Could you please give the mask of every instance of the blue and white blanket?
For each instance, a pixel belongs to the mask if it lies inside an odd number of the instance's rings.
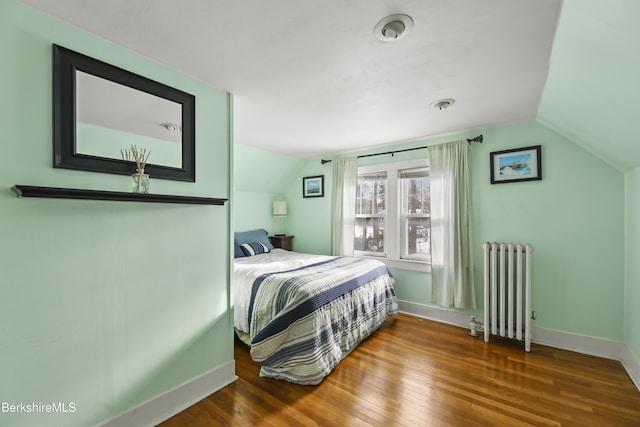
[[[276,378],[302,384],[318,384],[351,351],[365,338],[378,328],[388,316],[397,314],[397,300],[393,286],[393,280],[385,265],[375,260],[319,256],[276,250],[268,254],[254,256],[252,260],[236,262],[236,308],[241,314],[246,313],[247,324],[239,325],[236,321],[236,328],[246,327],[251,340],[251,357],[261,365],[261,376]],[[241,296],[248,297],[246,304],[237,301]],[[237,284],[244,281],[244,289]],[[249,274],[252,265],[256,268]],[[247,281],[251,282],[249,290]]]

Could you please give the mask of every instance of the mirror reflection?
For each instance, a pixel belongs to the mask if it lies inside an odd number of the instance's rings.
[[[81,71],[76,71],[76,153],[121,160],[121,150],[133,145],[151,152],[149,164],[160,165],[179,168],[182,164],[182,152],[181,148],[182,138],[182,105]]]
[[[121,151],[134,146],[151,153],[144,171],[154,178],[195,182],[195,97],[190,94],[115,66],[54,44],[53,48],[54,148],[54,167],[115,174],[133,174],[136,166],[130,161],[123,160]]]

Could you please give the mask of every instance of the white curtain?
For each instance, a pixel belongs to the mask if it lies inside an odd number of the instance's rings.
[[[357,157],[345,159],[337,159],[333,160],[332,215],[332,254],[339,256],[353,256],[354,252],[355,203],[356,197],[357,165]]]
[[[469,143],[464,140],[429,147],[431,194],[431,214],[432,302],[445,307],[453,307],[467,309],[476,309],[473,277],[473,268],[471,234],[471,213],[469,171]]]

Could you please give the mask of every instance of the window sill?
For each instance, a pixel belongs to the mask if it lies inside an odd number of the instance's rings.
[[[382,258],[378,257],[366,256],[360,256],[360,258],[364,258],[373,259],[380,261],[385,264],[388,268],[409,270],[413,271],[426,272],[431,272],[431,264],[426,262],[413,261],[409,260],[398,260]]]

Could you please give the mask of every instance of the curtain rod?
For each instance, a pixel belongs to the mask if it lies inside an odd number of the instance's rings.
[[[391,151],[379,153],[362,155],[357,156],[358,159],[368,157],[391,154],[392,156],[396,153],[428,148],[428,146],[424,146],[420,147],[417,147],[405,149]],[[483,142],[483,135],[481,134],[475,137],[467,139],[467,142],[470,144],[474,142],[481,143]],[[321,159],[321,164],[332,162],[332,160]]]

